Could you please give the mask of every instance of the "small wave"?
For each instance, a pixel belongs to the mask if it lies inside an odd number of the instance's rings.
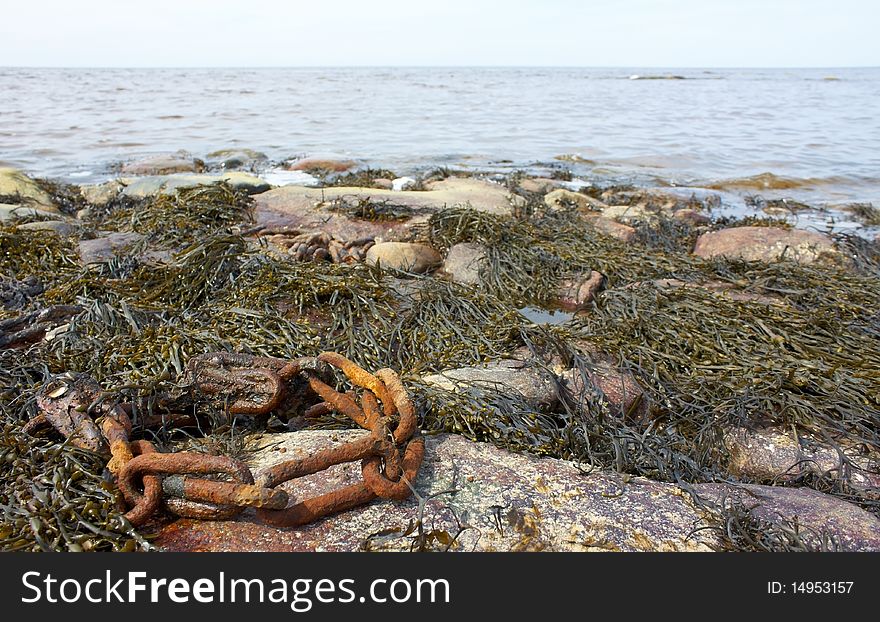
[[[684,76],[678,75],[669,74],[671,75],[645,75],[633,74],[628,77],[629,80],[683,80],[688,79]]]
[[[721,180],[699,185],[708,189],[721,190],[753,189],[758,190],[784,190],[808,187],[823,186],[845,183],[850,180],[840,177],[816,178],[799,178],[780,176],[769,172],[765,172],[751,176]]]
[[[88,169],[84,171],[77,171],[69,173],[68,177],[73,178],[80,178],[92,176],[94,173]]]
[[[315,186],[319,184],[319,180],[315,177],[303,171],[290,171],[282,169],[274,169],[263,172],[260,177],[268,183],[277,186],[295,185],[304,186]]]

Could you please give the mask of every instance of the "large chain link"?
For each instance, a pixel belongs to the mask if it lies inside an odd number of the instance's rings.
[[[257,482],[246,464],[230,457],[191,452],[160,453],[148,440],[130,440],[133,424],[123,405],[104,405],[99,384],[85,375],[63,375],[48,383],[38,400],[39,414],[24,427],[30,433],[49,425],[66,436],[72,445],[111,455],[107,466],[127,505],[126,519],[134,526],[145,525],[162,510],[183,517],[211,520],[229,520],[251,506],[263,522],[280,527],[296,527],[367,503],[377,498],[400,500],[409,496],[425,453],[424,439],[419,434],[414,407],[397,373],[387,368],[371,374],[340,354],[330,352],[291,361],[273,358],[218,352],[195,357],[187,366],[192,390],[199,398],[222,400],[230,414],[266,415],[283,405],[300,407],[305,391],[323,400],[304,409],[305,417],[331,412],[342,413],[367,432],[362,437],[302,458],[282,462],[265,470]],[[328,493],[291,503],[290,495],[278,486],[338,465],[360,460],[362,481]],[[328,384],[327,366],[340,370],[357,389],[351,393],[341,393]]]

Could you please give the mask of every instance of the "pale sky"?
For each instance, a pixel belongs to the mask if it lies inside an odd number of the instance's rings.
[[[244,66],[459,66],[463,65],[676,67],[811,67],[880,66],[880,0],[430,0],[158,0],[3,0],[0,23],[0,66],[175,67]]]

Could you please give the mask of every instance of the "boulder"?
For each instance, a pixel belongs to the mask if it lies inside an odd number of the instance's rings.
[[[586,221],[587,225],[600,233],[616,238],[621,241],[628,243],[634,240],[636,235],[636,231],[633,227],[618,222],[604,216],[595,215],[586,217]]]
[[[93,263],[100,263],[110,261],[121,250],[141,240],[143,236],[139,234],[131,232],[127,233],[123,232],[99,232],[102,236],[97,238],[88,240],[81,240],[79,243],[79,251],[81,262],[86,265]]]
[[[560,307],[568,311],[574,311],[580,309],[593,300],[595,296],[602,288],[605,280],[603,275],[596,271],[591,271],[591,273],[580,278],[566,279],[561,282],[558,291],[558,303]]]
[[[241,188],[251,194],[263,192],[269,189],[270,185],[258,177],[242,172],[232,171],[221,174],[178,174],[149,176],[119,180],[123,186],[122,195],[134,198],[141,198],[160,194],[172,194],[178,189],[211,184],[223,181],[237,188]]]
[[[426,456],[414,486],[426,501],[421,515],[417,497],[398,502],[379,499],[369,504],[298,528],[280,529],[260,523],[251,510],[232,521],[203,521],[180,519],[160,530],[153,544],[169,551],[307,551],[410,550],[418,547],[417,534],[406,530],[420,518],[429,537],[425,548],[435,550],[472,551],[710,551],[718,545],[716,533],[705,528],[705,515],[677,485],[599,472],[587,474],[574,462],[514,454],[484,443],[474,443],[456,435],[443,434],[426,437]],[[271,465],[361,437],[364,431],[305,431],[252,436],[244,457],[256,476]],[[281,485],[294,499],[305,499],[360,480],[360,463],[349,463]]]
[[[206,156],[208,162],[208,166],[212,168],[216,167],[227,170],[233,170],[242,169],[253,170],[257,165],[268,161],[268,157],[264,153],[248,149],[226,149],[212,152]]]
[[[0,197],[12,197],[16,199],[15,204],[21,203],[28,207],[38,209],[55,214],[59,213],[48,193],[44,190],[32,179],[17,169],[6,167],[0,167]]]
[[[38,208],[20,204],[8,204],[0,203],[0,222],[8,222],[26,219],[37,218],[58,218],[59,212],[53,208],[46,208],[42,206]]]
[[[338,173],[348,171],[358,166],[357,162],[351,160],[312,157],[302,159],[289,163],[284,167],[288,170],[303,171],[315,171],[323,173]]]
[[[350,240],[368,237],[382,237],[388,241],[406,237],[413,226],[426,222],[432,213],[454,206],[468,206],[476,210],[505,215],[511,214],[511,201],[515,201],[504,186],[471,178],[449,178],[442,181],[430,183],[427,191],[396,191],[377,188],[343,187],[311,188],[300,186],[284,186],[254,196],[256,223],[268,229],[294,229],[306,231],[320,229],[340,239]],[[356,200],[387,201],[391,204],[408,206],[414,213],[412,218],[402,221],[380,222],[358,219],[327,209],[332,201],[341,198]]]
[[[382,267],[418,273],[424,273],[437,266],[441,261],[441,256],[434,249],[427,245],[401,242],[382,242],[374,245],[367,251],[366,262],[373,265],[379,263]]]
[[[103,206],[116,197],[124,190],[125,185],[118,180],[112,180],[99,184],[79,186],[80,192],[86,201],[93,205]]]
[[[69,236],[76,232],[77,226],[69,222],[57,220],[47,220],[45,221],[37,221],[25,223],[18,225],[17,229],[32,231],[41,231],[50,232],[63,237]]]
[[[535,408],[551,406],[557,402],[556,382],[553,372],[537,364],[533,361],[511,359],[492,362],[477,366],[446,370],[440,373],[423,376],[422,381],[449,391],[456,391],[465,386],[484,387],[518,395]]]
[[[454,282],[471,285],[476,285],[480,283],[480,270],[487,260],[485,247],[476,243],[460,243],[450,247],[441,269],[441,273],[447,276]]]
[[[735,428],[725,432],[724,442],[729,454],[728,468],[731,475],[745,480],[760,481],[793,482],[807,474],[814,474],[820,476],[840,477],[849,483],[854,489],[866,492],[873,497],[880,498],[880,462],[877,458],[863,455],[856,447],[832,447],[826,442],[807,436],[795,437],[791,431],[780,428],[769,428],[757,429]],[[840,453],[853,465],[845,465]]]
[[[772,262],[782,260],[789,260],[805,264],[812,263],[825,258],[840,255],[831,238],[820,233],[796,229],[789,229],[774,227],[745,226],[704,233],[698,238],[694,250],[695,255],[706,259],[719,257],[752,261]]]
[[[802,541],[813,547],[820,547],[824,535],[833,538],[837,549],[845,551],[880,551],[880,519],[855,505],[830,495],[806,488],[794,488],[758,485],[700,484],[694,486],[695,493],[701,498],[719,505],[737,503],[751,510],[751,515],[760,520],[790,528],[796,521]]]
[[[204,162],[191,156],[185,152],[181,151],[176,153],[153,156],[137,161],[124,164],[121,168],[121,173],[125,175],[165,175],[177,173],[199,173],[205,170]]]
[[[557,210],[572,206],[584,211],[600,211],[606,209],[607,205],[601,201],[584,194],[560,188],[550,192],[544,197],[544,201],[547,207],[553,210]]]

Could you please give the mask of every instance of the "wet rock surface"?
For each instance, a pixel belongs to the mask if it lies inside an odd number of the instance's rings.
[[[855,446],[845,450],[814,438],[797,437],[789,431],[778,428],[749,429],[738,428],[727,431],[724,441],[730,456],[729,469],[731,474],[739,478],[756,481],[794,482],[809,474],[843,480],[856,489],[863,491],[876,498],[880,498],[880,461],[877,456],[867,456]]]

